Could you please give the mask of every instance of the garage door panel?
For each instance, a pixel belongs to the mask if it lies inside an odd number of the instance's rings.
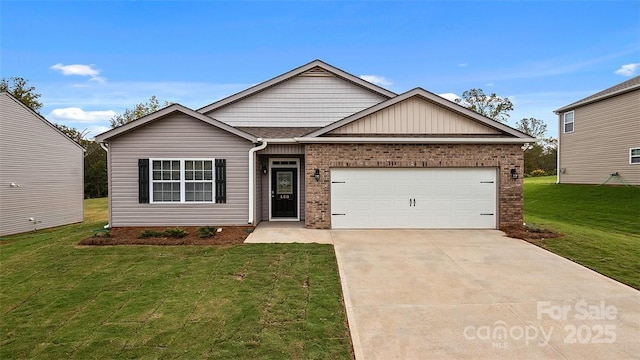
[[[496,170],[491,168],[421,169],[395,169],[391,168],[377,169],[331,169],[331,193],[332,227],[337,228],[496,228],[497,206],[496,195],[497,189]],[[335,212],[347,215],[333,215]]]

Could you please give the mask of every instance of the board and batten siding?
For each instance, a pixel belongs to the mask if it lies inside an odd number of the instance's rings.
[[[83,221],[83,162],[84,152],[79,146],[5,92],[0,94],[0,235],[7,235],[63,225]],[[12,183],[20,186],[11,187]],[[37,224],[28,219],[33,218]]]
[[[356,121],[349,123],[330,132],[333,135],[358,134],[484,134],[500,134],[500,132],[431,102],[415,97],[413,97],[385,108]]]
[[[629,148],[640,147],[640,89],[580,107],[574,109],[574,132],[565,134],[563,127],[563,113],[559,113],[560,135],[560,169],[565,168],[565,174],[559,170],[561,183],[585,184],[601,184],[608,180],[611,173],[619,172],[620,176],[626,183],[640,185],[640,164],[629,164]],[[621,184],[619,180],[613,179],[608,184]]]
[[[170,226],[245,225],[248,221],[248,151],[254,144],[226,131],[183,114],[174,114],[139,128],[133,132],[121,135],[109,141],[110,169],[110,222],[112,227],[143,226]],[[164,203],[142,204],[138,203],[138,159],[150,159],[177,158],[181,159],[200,158],[226,159],[227,188],[226,203],[191,204],[185,203]]]
[[[273,127],[290,126],[298,126],[319,127],[324,126],[383,101],[385,97],[342,79],[334,76],[308,76],[300,75],[235,103],[204,114],[233,126],[269,126]]]

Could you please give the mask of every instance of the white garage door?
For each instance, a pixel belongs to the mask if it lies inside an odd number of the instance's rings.
[[[418,169],[366,168],[352,169],[338,168],[331,170],[331,214],[332,228],[473,228],[492,229],[496,228],[497,209],[496,203],[496,168],[470,168]]]

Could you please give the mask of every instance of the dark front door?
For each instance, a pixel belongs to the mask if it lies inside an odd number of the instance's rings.
[[[297,168],[272,168],[271,175],[272,173],[271,184],[272,218],[297,218]]]

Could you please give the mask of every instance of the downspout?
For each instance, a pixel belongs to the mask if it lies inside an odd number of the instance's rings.
[[[269,142],[263,140],[261,137],[256,140],[261,144],[257,146],[250,149],[248,153],[249,171],[249,203],[248,224],[253,226],[254,219],[255,197],[255,152],[266,148]]]
[[[562,115],[558,113],[558,134],[557,151],[557,155],[556,174],[557,172],[556,179],[556,184],[560,183],[561,172],[560,155],[560,143],[561,135],[564,129],[562,118]]]
[[[100,144],[99,142],[100,147],[107,153],[107,168],[109,168],[108,160],[109,158],[108,156],[109,150],[105,143],[101,142]],[[110,223],[108,223],[102,228],[106,229],[110,229]],[[110,218],[111,213],[110,210],[110,205],[109,207],[109,220]],[[109,204],[110,202],[110,193],[109,196]],[[109,176],[108,179],[110,182]]]

